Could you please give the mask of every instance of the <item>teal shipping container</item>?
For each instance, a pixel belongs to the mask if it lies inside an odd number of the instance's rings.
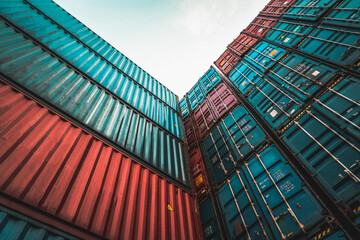
[[[205,239],[208,240],[220,240],[222,239],[220,233],[219,227],[217,221],[217,219],[211,198],[208,198],[203,202],[199,204],[199,209],[201,221]]]
[[[53,1],[49,0],[34,0],[28,1],[10,0],[1,0],[1,14],[42,43],[67,59],[70,59],[72,63],[82,69],[97,80],[104,81],[102,78],[107,77],[97,73],[100,71],[106,72],[108,78],[119,78],[120,76],[112,76],[118,71],[117,75],[121,75],[130,79],[143,87],[142,91],[148,91],[161,101],[170,106],[174,109],[178,111],[177,96],[124,55],[70,14],[63,9]],[[87,63],[82,65],[85,58]]]
[[[291,6],[283,13],[282,17],[286,18],[290,18],[298,20],[305,20],[314,21],[319,20],[325,12],[335,4],[339,1],[335,0],[323,0],[319,1],[309,0],[301,0],[299,1],[295,1],[295,3]]]
[[[36,95],[37,99],[51,105],[51,107],[66,115],[68,119],[76,122],[90,131],[95,132],[101,138],[123,151],[140,160],[157,167],[162,173],[169,174],[174,171],[180,173],[181,177],[175,179],[183,184],[188,184],[188,173],[184,167],[185,157],[180,119],[165,109],[155,108],[150,99],[135,97],[127,94],[128,101],[142,102],[142,111],[140,112],[130,106],[107,90],[84,77],[52,55],[29,40],[2,21],[0,21],[1,40],[0,45],[0,70],[7,80],[32,94]],[[161,126],[156,122],[162,122]],[[157,121],[152,120],[148,115]]]

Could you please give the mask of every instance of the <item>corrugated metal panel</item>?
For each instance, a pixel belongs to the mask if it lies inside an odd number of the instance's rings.
[[[240,59],[240,58],[231,51],[227,49],[215,62],[215,64],[225,75],[229,74],[238,63]]]
[[[180,101],[180,106],[182,117],[183,119],[187,117],[189,114],[189,110],[186,99],[184,96]]]
[[[360,72],[360,62],[359,58],[360,52],[360,29],[356,29],[354,28],[350,29],[323,25],[318,25],[315,30],[311,32],[309,36],[303,41],[299,48],[301,50],[306,52],[311,55],[314,55],[321,58],[332,62],[343,67],[349,67]]]
[[[7,195],[89,231],[109,239],[142,239],[146,236],[150,239],[199,239],[193,198],[185,191],[145,168],[130,158],[112,148],[37,104],[33,101],[25,98],[23,94],[14,92],[8,85],[0,85],[0,130],[1,134],[0,147],[0,186],[2,193]]]
[[[83,43],[92,50],[131,77],[172,107],[178,111],[177,104],[176,95],[160,83],[150,75],[125,56],[91,30],[84,25],[54,2],[49,0],[32,0],[30,1],[24,1],[23,5],[28,5],[30,4],[34,6],[44,13],[48,18],[49,16],[54,23],[59,24],[81,42]],[[5,5],[10,6],[15,3],[11,1],[11,5],[9,5],[9,0]],[[15,7],[19,10],[19,2]],[[41,30],[45,32],[45,29]],[[60,32],[60,29],[56,30]]]
[[[208,104],[207,101],[204,101],[193,113],[193,115],[195,120],[195,124],[197,127],[201,138],[208,133],[209,130],[211,129],[215,122],[216,117],[214,115],[211,110],[211,109]]]
[[[286,20],[280,19],[272,29],[266,36],[266,39],[270,39],[269,40],[280,44],[287,47],[292,47],[298,44],[309,32],[313,30],[314,26],[313,24],[309,24],[307,23],[296,21]]]
[[[297,1],[285,12],[284,12],[282,16],[287,18],[291,18],[300,20],[300,19],[316,21],[319,18],[333,5],[337,2],[339,1],[335,0],[323,0],[319,1],[309,0],[300,0],[302,1]]]
[[[353,27],[360,28],[360,13],[359,15],[360,7],[360,1],[349,0],[345,0],[341,2],[341,4],[332,9],[332,11],[323,18],[323,22],[325,23],[337,25],[341,25],[347,27]]]
[[[237,99],[231,90],[222,82],[216,87],[214,89],[209,95],[207,99],[215,114],[217,118],[216,120],[220,118],[230,110],[238,101]]]
[[[123,103],[78,74],[61,62],[27,40],[7,26],[2,23],[0,27],[2,36],[0,43],[0,70],[11,79],[60,109],[116,144],[121,148],[125,148],[147,162],[158,168],[162,171],[183,182],[187,183],[187,177],[185,172],[183,146],[182,142],[166,132],[144,116],[129,108]],[[181,126],[179,116],[168,111],[164,108],[155,108],[152,101],[143,95],[139,102],[147,103],[143,106],[143,112],[150,116],[162,125],[165,129],[169,129],[178,136],[182,137]],[[129,100],[137,102],[139,99],[132,96],[125,91],[126,96]],[[123,91],[120,87],[117,91]]]
[[[202,196],[206,196],[207,191],[208,191],[210,186],[206,175],[206,171],[205,166],[203,160],[201,156],[200,149],[197,148],[190,152],[190,162],[192,171],[192,175],[195,186],[196,197],[200,200]]]
[[[229,232],[231,238],[242,239],[285,239],[290,236],[302,235],[308,229],[323,219],[322,213],[323,209],[307,188],[295,172],[280,153],[274,146],[270,146],[250,160],[226,182],[218,192],[218,197],[225,215]]]
[[[195,129],[193,123],[192,124],[192,120],[189,116],[189,118],[184,119],[184,124],[186,137],[188,145],[188,149],[190,150],[198,145],[195,133]]]
[[[200,78],[199,83],[203,91],[203,93],[205,96],[209,94],[215,86],[217,86],[221,80],[221,78],[218,74],[214,69],[215,68],[210,67],[210,69]]]
[[[202,226],[204,232],[204,236],[206,240],[219,240],[223,239],[221,238],[216,216],[214,208],[212,202],[210,198],[209,198],[199,205],[199,209],[201,218]]]
[[[266,35],[268,33],[278,20],[279,19],[269,17],[257,16],[244,31],[246,33],[253,35],[257,37],[262,37]]]
[[[235,52],[236,53],[241,57],[242,55],[258,41],[258,39],[249,36],[243,33],[241,33],[236,39],[228,45],[228,48]]]
[[[351,207],[357,207],[360,200],[360,190],[359,186],[360,178],[360,166],[359,162],[360,156],[360,106],[359,102],[360,98],[360,79],[349,75],[348,77],[341,80],[320,97],[319,101],[308,107],[291,122],[288,127],[283,129],[284,133],[283,137],[293,151],[301,160],[334,198],[347,204]]]
[[[27,217],[4,207],[0,205],[0,239],[8,240],[12,239],[23,240],[34,240],[38,239],[59,240],[75,240],[79,238],[77,238],[44,224]]]
[[[280,17],[282,13],[288,9],[296,0],[270,0],[270,1],[259,14],[262,15],[274,17]]]
[[[142,97],[148,99],[158,108],[163,108],[171,112],[175,117],[177,112],[168,105],[139,84],[130,77],[125,75],[120,71],[109,64],[95,52],[91,51],[85,46],[60,29],[48,19],[43,16],[22,1],[15,3],[19,4],[23,3],[23,5],[4,4],[0,4],[0,13],[7,19],[15,25],[43,44],[52,51],[62,57],[66,61],[84,73],[90,78],[105,87],[114,94],[123,99],[142,112],[144,103],[141,101],[132,101],[124,95],[124,90],[136,99]],[[117,91],[120,87],[123,91]]]
[[[192,110],[196,109],[199,105],[200,104],[204,101],[204,96],[201,90],[201,86],[199,84],[199,80],[188,93],[188,98],[190,105],[190,106]]]

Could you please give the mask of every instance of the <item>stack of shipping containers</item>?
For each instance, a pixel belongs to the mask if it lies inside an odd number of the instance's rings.
[[[200,239],[202,235],[196,204],[191,192],[191,183],[184,143],[183,130],[178,97],[130,60],[51,0],[0,0],[0,137],[0,186],[1,190],[0,239],[79,239]]]
[[[358,239],[360,235],[360,75],[360,1],[342,0],[315,1],[311,0],[271,0],[253,21],[227,47],[225,51],[184,97],[180,103],[191,166],[205,239]]]

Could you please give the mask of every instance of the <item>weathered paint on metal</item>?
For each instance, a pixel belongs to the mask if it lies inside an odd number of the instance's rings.
[[[208,133],[214,124],[215,122],[216,117],[212,112],[207,101],[204,101],[193,113],[195,121],[195,123],[199,131],[200,137],[201,138]]]
[[[332,9],[330,13],[326,15],[323,19],[323,23],[337,25],[346,26],[344,27],[360,28],[360,16],[359,12],[360,8],[360,1],[348,0],[344,0],[339,5]]]
[[[248,34],[240,33],[241,34],[228,45],[228,48],[238,55],[240,57],[242,57],[246,52],[249,49],[258,41],[258,39],[247,35]]]
[[[319,19],[324,13],[326,11],[339,1],[335,0],[323,0],[319,1],[309,0],[300,0],[302,1],[297,1],[284,12],[282,16],[288,18],[290,18],[300,20],[308,20],[315,21]]]
[[[202,196],[206,196],[207,192],[208,191],[209,191],[210,186],[207,177],[207,175],[205,167],[203,160],[201,156],[200,148],[196,148],[190,152],[190,162],[195,190],[196,196],[199,200]]]
[[[106,78],[118,78],[120,81],[125,76],[145,87],[138,90],[140,91],[149,91],[176,110],[178,110],[177,105],[176,95],[160,83],[150,75],[121,53],[54,2],[49,0],[36,1],[2,0],[0,10],[4,16],[29,33],[33,37],[40,41],[54,51],[58,53],[95,79],[100,82],[107,82]]]
[[[183,97],[180,101],[180,107],[183,120],[184,119],[189,115],[189,109],[187,104],[186,97]]]
[[[195,128],[192,122],[192,120],[189,116],[189,118],[184,119],[184,125],[186,137],[188,145],[188,149],[190,150],[197,146],[198,145],[195,132]]]
[[[238,56],[231,51],[227,49],[226,49],[224,53],[215,61],[215,65],[226,75],[229,74],[238,63],[240,59]]]
[[[221,79],[221,78],[218,73],[217,73],[213,67],[209,67],[211,68],[202,76],[198,82],[198,83],[201,87],[202,93],[203,91],[204,96],[207,96],[213,89],[215,87],[220,83]]]
[[[278,20],[277,18],[273,18],[265,16],[257,16],[248,26],[245,30],[244,28],[244,32],[252,35],[258,37],[262,37],[266,36],[266,35],[276,23]]]
[[[151,99],[146,98],[146,95],[135,97],[119,86],[117,88],[128,101],[143,102],[142,112],[151,117],[154,121],[130,108],[125,104],[110,94],[104,89],[100,88],[87,79],[80,75],[51,55],[43,50],[3,23],[0,26],[2,37],[0,44],[0,71],[18,84],[32,92],[51,104],[100,134],[105,138],[113,142],[121,149],[126,149],[145,161],[186,184],[188,178],[184,159],[183,144],[176,136],[182,137],[181,125],[179,116],[163,108],[156,108]],[[169,134],[165,129],[170,129],[174,135]],[[156,122],[161,123],[157,126]],[[159,128],[163,125],[164,129]]]
[[[0,189],[3,194],[62,219],[67,222],[109,239],[199,239],[198,226],[194,199],[185,191],[131,159],[122,153],[107,145],[40,105],[14,90],[7,85],[1,84],[0,91],[0,130],[1,134],[0,145]]]
[[[292,5],[297,1],[295,0],[270,0],[270,1],[259,14],[261,15],[275,17],[280,17],[283,12],[285,11]]]

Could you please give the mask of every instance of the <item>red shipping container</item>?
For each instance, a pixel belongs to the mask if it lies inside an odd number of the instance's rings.
[[[273,17],[280,17],[282,13],[286,11],[288,8],[294,4],[295,0],[271,0],[264,8],[259,14],[261,15]]]
[[[213,109],[215,114],[217,115],[217,119],[222,117],[225,114],[238,102],[237,99],[230,89],[224,84],[226,83],[220,83],[209,95],[207,98]]]
[[[42,222],[47,218],[58,220],[54,227],[82,238],[135,239],[196,239],[201,238],[199,231],[200,227],[194,204],[194,200],[187,192],[118,151],[69,122],[60,117],[34,101],[15,91],[7,85],[0,83],[0,186],[2,194],[0,204],[7,204],[10,208],[18,204],[18,211],[22,209],[37,212],[31,216]],[[75,232],[87,233],[89,238]]]
[[[188,149],[190,150],[195,147],[197,146],[197,142],[196,138],[195,131],[191,118],[192,117],[187,117],[184,121],[185,132],[188,144]]]
[[[195,187],[196,195],[197,198],[201,198],[206,193],[209,188],[209,184],[206,175],[206,171],[203,160],[201,156],[200,150],[197,148],[190,153],[190,160],[192,172],[193,179]]]
[[[277,23],[278,19],[274,18],[259,16],[257,16],[244,31],[245,32],[249,34],[251,34],[258,37],[263,37],[270,31],[273,26]]]
[[[194,112],[194,116],[197,128],[198,128],[199,132],[201,138],[209,131],[214,124],[215,118],[213,114],[210,109],[209,105],[208,104],[206,99]]]
[[[246,53],[246,51],[252,47],[258,40],[258,39],[247,35],[243,33],[241,33],[234,41],[229,44],[228,48],[238,55],[239,57],[243,57],[241,56]]]
[[[215,65],[226,75],[228,75],[234,68],[238,63],[240,60],[241,59],[229,50],[228,49],[216,60]]]

